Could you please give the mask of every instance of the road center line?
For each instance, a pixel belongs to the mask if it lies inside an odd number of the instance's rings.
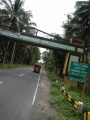
[[[18,76],[23,76],[25,74],[21,74]]]
[[[38,79],[38,81],[37,86],[35,92],[32,103],[32,106],[34,104],[37,92],[38,88],[41,75],[41,71]]]

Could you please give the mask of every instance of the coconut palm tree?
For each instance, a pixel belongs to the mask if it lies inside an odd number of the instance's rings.
[[[76,11],[74,13],[74,19],[76,19],[76,21],[80,26],[80,30],[81,28],[82,34],[81,35],[83,40],[86,40],[86,45],[88,41],[89,43],[88,38],[89,37],[90,37],[89,35],[90,31],[90,0],[87,1],[82,1],[76,2]]]
[[[23,47],[21,47],[20,52],[21,56],[20,54],[20,58],[22,62],[23,65],[25,63],[26,65],[27,59],[31,56],[32,57],[33,56],[32,53],[32,46],[27,44],[23,44],[22,43]]]
[[[25,10],[23,8],[24,1],[22,0],[15,0],[13,4],[11,0],[5,1],[7,0],[1,0],[3,6],[4,6],[1,10],[0,8],[0,13],[1,13],[4,20],[4,18],[6,19],[2,22],[6,24],[8,23],[9,26],[12,26],[19,27],[19,25],[21,21],[20,22],[20,17],[21,17],[23,13],[24,15]]]
[[[31,24],[36,25],[36,24],[31,22],[31,19],[32,15],[31,11],[26,11],[23,9],[24,1],[25,0],[15,0],[13,3],[12,0],[6,0],[8,1],[4,0],[1,0],[0,4],[4,5],[2,6],[4,7],[0,8],[0,17],[2,18],[0,18],[2,22],[1,21],[1,25],[7,25],[7,23],[9,27],[10,25],[9,29],[15,32],[20,32],[18,31],[22,29],[18,29],[18,27],[26,26],[30,26]],[[14,44],[12,53],[10,63],[12,64],[15,51],[16,43],[16,41]],[[11,27],[12,26],[14,27]]]

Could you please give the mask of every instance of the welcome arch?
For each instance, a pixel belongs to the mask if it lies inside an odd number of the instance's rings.
[[[5,39],[7,39],[8,38],[12,40],[19,41],[31,44],[31,45],[35,45],[35,46],[47,48],[49,49],[53,49],[53,50],[55,49],[63,51],[66,51],[67,53],[65,62],[63,70],[63,74],[65,77],[64,81],[65,80],[66,81],[68,75],[68,71],[70,66],[71,61],[78,62],[79,62],[83,61],[85,48],[84,49],[85,45],[84,47],[84,42],[80,40],[76,40],[70,39],[71,40],[60,39],[60,41],[55,40],[53,35],[51,35],[45,32],[35,28],[31,27],[30,28],[26,27],[18,27],[18,30],[20,30],[21,28],[22,32],[18,32],[10,31],[10,28],[15,29],[15,27],[11,26],[12,27],[8,26],[1,26],[0,31],[0,38]],[[30,33],[25,32],[27,29],[29,32]],[[41,32],[42,33],[44,37],[41,36]]]

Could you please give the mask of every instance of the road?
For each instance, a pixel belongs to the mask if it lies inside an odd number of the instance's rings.
[[[34,103],[37,89],[38,81],[40,77],[40,75],[39,73],[35,73],[33,72],[33,68],[28,68],[28,67],[26,68],[9,69],[7,70],[0,70],[0,120],[29,120],[31,109]]]

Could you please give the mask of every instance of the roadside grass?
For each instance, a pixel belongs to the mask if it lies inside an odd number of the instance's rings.
[[[47,71],[48,78],[52,81],[51,91],[52,97],[50,102],[52,106],[53,105],[60,114],[60,116],[59,117],[51,116],[50,115],[49,120],[83,120],[83,113],[78,113],[78,112],[73,106],[67,99],[66,96],[63,95],[61,91],[60,93],[60,87],[63,87],[63,85],[66,89],[66,85],[63,81],[62,83],[62,78],[58,78],[57,76],[52,73],[50,73]],[[82,88],[74,86],[75,85],[70,84],[69,83],[68,88],[66,91],[68,94],[69,95],[76,101],[79,102],[77,101],[82,101],[84,105],[84,111],[90,111],[90,89],[86,91],[85,92],[83,98],[82,97]]]
[[[0,69],[12,68],[25,67],[30,67],[32,65],[28,65],[16,64],[3,64],[5,65],[1,64],[0,65]]]

